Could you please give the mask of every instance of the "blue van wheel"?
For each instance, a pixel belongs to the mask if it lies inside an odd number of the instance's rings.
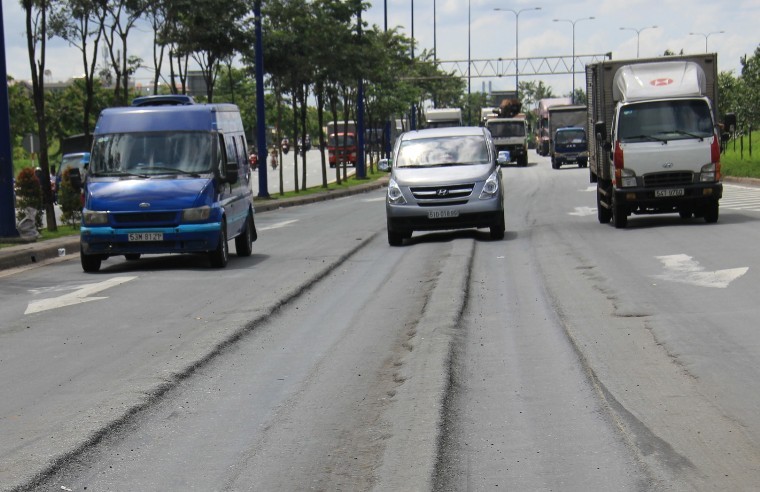
[[[81,265],[84,272],[91,273],[95,273],[99,271],[101,266],[102,258],[100,255],[85,255],[80,249],[80,255]]]
[[[253,221],[250,212],[246,219],[244,230],[235,239],[236,252],[238,257],[246,257],[250,256],[252,252],[253,232]]]
[[[227,228],[226,221],[222,220],[219,241],[216,249],[208,254],[212,267],[219,268],[223,268],[227,266],[229,255],[226,230]]]

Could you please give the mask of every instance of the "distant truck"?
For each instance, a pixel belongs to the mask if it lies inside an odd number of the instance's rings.
[[[563,127],[557,129],[553,136],[552,143],[553,148],[552,153],[552,165],[553,169],[558,169],[563,165],[577,163],[578,167],[586,167],[588,163],[587,138],[585,127]]]
[[[508,98],[502,100],[498,108],[492,110],[494,117],[488,118],[484,124],[491,134],[497,151],[509,151],[509,161],[523,167],[527,166],[528,162],[527,154],[528,144],[528,129],[525,115],[521,111],[521,104],[518,99]]]
[[[334,121],[329,121],[327,125],[328,145],[327,143],[328,155],[328,161],[331,168],[344,163],[349,163],[355,167],[357,163],[357,140],[356,125],[354,121],[350,120],[348,122],[342,121],[337,121],[337,127]]]
[[[723,192],[720,169],[720,143],[717,122],[718,81],[716,53],[648,59],[605,61],[586,66],[586,78],[588,99],[589,157],[590,180],[597,183],[597,206],[599,223],[608,223],[612,220],[616,228],[625,228],[630,214],[679,213],[682,218],[701,217],[708,223],[717,222],[719,214],[719,201]],[[734,118],[727,116],[725,125],[735,125]]]
[[[562,98],[545,98],[538,101],[537,116],[537,125],[535,134],[536,144],[536,151],[539,155],[548,156],[550,151],[549,140],[550,140],[549,123],[549,108],[553,106],[562,105],[572,105],[572,99],[568,97]]]
[[[557,105],[548,107],[549,154],[551,158],[552,167],[557,170],[564,164],[577,164],[582,168],[587,162],[587,155],[585,131],[585,125],[587,117],[587,109],[585,105]],[[576,128],[573,132],[559,131],[569,127]],[[558,131],[561,140],[557,146]]]
[[[455,127],[462,126],[462,116],[461,109],[457,108],[429,108],[425,110],[426,127],[429,128]]]

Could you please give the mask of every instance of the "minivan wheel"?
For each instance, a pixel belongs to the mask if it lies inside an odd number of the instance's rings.
[[[222,220],[219,241],[216,249],[208,254],[212,267],[219,268],[225,268],[228,262],[229,253],[227,241],[226,226],[226,221]]]
[[[503,210],[500,214],[500,216],[493,225],[490,226],[490,235],[491,239],[496,240],[502,240],[505,236],[505,222]]]
[[[392,230],[388,229],[387,233],[388,237],[388,241],[389,245],[394,246],[401,246],[403,242],[403,234]]]

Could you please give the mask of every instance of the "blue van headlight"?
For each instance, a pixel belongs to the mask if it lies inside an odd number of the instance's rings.
[[[98,211],[85,210],[82,215],[84,224],[89,226],[96,225],[104,225],[108,224],[108,212]]]
[[[182,212],[182,222],[197,222],[206,221],[209,219],[211,212],[211,208],[208,206],[203,206],[201,207],[185,209]]]

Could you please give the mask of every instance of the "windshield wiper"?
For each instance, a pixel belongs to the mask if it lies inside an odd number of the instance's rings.
[[[122,177],[126,176],[131,177],[147,178],[148,176],[144,174],[131,173],[123,171],[106,171],[102,172],[90,172],[89,175],[93,177],[111,177],[115,176]]]
[[[704,136],[699,135],[681,130],[673,130],[666,133],[670,133],[680,135],[684,135],[692,138],[699,139],[700,142],[704,140]]]
[[[193,177],[199,177],[201,176],[197,173],[171,167],[159,166],[155,166],[147,169],[151,170],[162,171],[170,173],[174,173],[192,176]]]
[[[657,141],[667,143],[667,139],[660,138],[653,135],[647,135],[641,134],[643,135],[636,135],[623,137],[621,140],[625,141],[636,140],[644,140]]]

